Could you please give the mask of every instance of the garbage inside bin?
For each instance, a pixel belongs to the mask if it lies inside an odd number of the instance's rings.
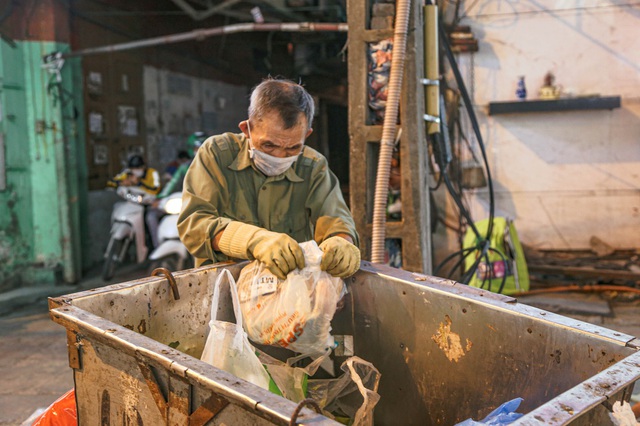
[[[456,426],[480,426],[484,425],[497,426],[509,425],[524,415],[516,412],[522,401],[522,398],[516,398],[504,403],[490,413],[483,419],[479,421],[474,421],[473,419],[469,419],[457,424]]]
[[[520,304],[512,297],[488,292],[451,281],[364,262],[360,271],[347,281],[348,290],[343,309],[336,313],[331,324],[333,335],[352,336],[354,355],[371,362],[382,375],[377,392],[380,396],[374,412],[376,425],[453,425],[464,420],[485,418],[487,412],[518,395],[524,399],[517,411],[525,414],[512,425],[611,425],[610,408],[617,401],[628,401],[635,382],[640,379],[640,338]],[[305,407],[297,415],[297,404],[199,360],[207,336],[214,283],[224,269],[237,278],[244,264],[225,263],[173,273],[179,298],[175,298],[167,278],[152,277],[50,299],[51,318],[66,327],[70,365],[73,369],[79,424],[99,419],[108,424],[134,423],[155,424],[287,424],[293,420],[316,425],[339,425],[336,421]],[[229,297],[220,297],[217,320],[233,320],[233,309]],[[333,355],[334,365],[341,365],[349,357]]]

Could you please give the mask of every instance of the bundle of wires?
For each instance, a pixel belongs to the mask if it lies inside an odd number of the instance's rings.
[[[488,186],[489,204],[489,217],[486,235],[481,235],[474,223],[468,210],[463,204],[461,194],[456,189],[449,176],[449,166],[452,160],[448,129],[444,106],[441,106],[441,121],[440,132],[433,135],[432,144],[435,158],[440,170],[438,182],[434,190],[443,182],[459,210],[462,218],[476,236],[476,245],[472,247],[462,248],[446,257],[434,270],[434,275],[438,275],[442,268],[454,259],[459,258],[446,276],[450,277],[464,264],[467,257],[475,253],[476,257],[475,261],[467,270],[462,272],[460,282],[468,284],[482,262],[490,266],[489,252],[495,253],[504,261],[505,265],[509,265],[505,255],[491,246],[490,241],[494,225],[495,204],[493,184],[485,148],[473,106],[454,56],[443,25],[440,19],[438,29],[442,48],[449,63],[454,76],[482,155],[483,164],[485,168]],[[482,280],[481,288],[488,284],[493,274],[492,268],[488,266],[488,273],[482,274]],[[504,273],[498,292],[502,293],[508,275]]]

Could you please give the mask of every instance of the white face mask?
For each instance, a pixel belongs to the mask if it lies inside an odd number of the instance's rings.
[[[139,178],[143,176],[144,174],[144,170],[142,169],[132,169],[131,171],[133,175]]]
[[[249,136],[249,154],[255,166],[263,173],[267,176],[277,176],[283,173],[290,168],[297,159],[300,154],[282,158],[273,156],[265,153],[253,147],[249,123],[247,120],[247,124]]]

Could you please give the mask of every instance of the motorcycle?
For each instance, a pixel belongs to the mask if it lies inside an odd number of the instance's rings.
[[[187,249],[181,241],[179,237],[177,226],[178,218],[182,204],[182,192],[176,192],[160,200],[158,208],[166,213],[159,222],[158,231],[158,245],[149,256],[151,263],[149,270],[150,271],[160,267],[165,268],[172,272],[180,270],[192,268],[194,266],[194,262]]]
[[[150,205],[156,197],[137,187],[119,186],[115,192],[126,201],[117,202],[114,206],[111,218],[110,238],[104,256],[104,261],[102,277],[106,282],[114,276],[117,265],[122,263],[128,252],[131,243],[135,241],[137,263],[145,262],[148,251],[145,239],[144,215],[145,205]]]

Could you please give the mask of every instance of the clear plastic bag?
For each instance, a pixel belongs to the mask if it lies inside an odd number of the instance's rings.
[[[374,409],[380,398],[377,392],[381,375],[379,371],[369,362],[355,356],[349,358],[340,366],[344,374],[338,378],[332,379],[308,380],[308,397],[314,399],[324,411],[325,415],[337,418],[345,417],[350,420],[349,424],[355,426],[374,426],[373,417]]]
[[[258,356],[273,381],[273,383],[277,389],[269,389],[274,393],[281,395],[285,398],[295,402],[299,402],[306,398],[307,390],[307,384],[309,373],[305,369],[291,366],[263,352],[258,350]]]
[[[257,356],[255,348],[251,345],[243,328],[242,317],[235,280],[229,271],[225,269],[218,275],[215,285],[212,299],[210,329],[201,358],[201,360],[263,388],[268,390],[270,378]],[[227,278],[236,319],[236,323],[217,320],[217,314],[220,296],[220,287],[225,276]]]
[[[337,303],[346,292],[345,283],[339,278],[333,277],[319,268],[323,253],[314,240],[300,244],[305,257],[305,269],[291,271],[286,280],[282,281],[269,272],[262,264],[256,261],[249,264],[242,270],[238,282],[238,289],[244,321],[244,326],[250,339],[257,343],[280,346],[304,354],[316,354],[325,353],[327,348],[333,348],[336,344],[330,333],[331,329],[330,323],[336,311]]]

